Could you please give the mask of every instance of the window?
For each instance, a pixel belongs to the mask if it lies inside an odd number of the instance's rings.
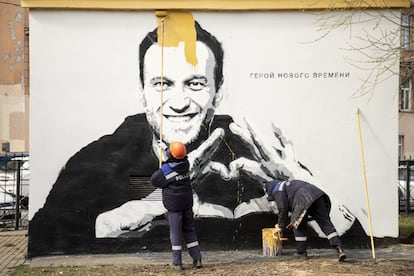
[[[401,85],[400,96],[400,111],[411,111],[411,106],[410,102],[411,98],[411,81],[409,80],[404,80]]]
[[[407,49],[411,49],[411,33],[412,19],[412,15],[410,14],[402,14],[402,20],[401,39],[401,44],[402,48]]]
[[[401,160],[402,160],[403,155],[403,151],[404,137],[403,135],[399,135],[398,138],[398,159]]]

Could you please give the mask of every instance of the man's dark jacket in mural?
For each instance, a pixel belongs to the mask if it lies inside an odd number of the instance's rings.
[[[44,205],[34,216],[29,225],[29,256],[52,254],[100,252],[135,250],[139,246],[150,248],[150,233],[145,236],[147,243],[135,242],[135,247],[121,239],[95,239],[95,220],[99,214],[114,209],[131,200],[143,198],[156,189],[150,183],[151,173],[158,169],[158,159],[154,154],[152,148],[153,134],[144,114],[138,114],[126,118],[113,134],[104,136],[83,148],[69,159],[67,163],[60,173],[48,196]],[[194,190],[198,194],[200,201],[221,205],[233,210],[241,203],[264,195],[263,189],[259,183],[251,179],[242,173],[238,181],[225,181],[218,175],[212,173],[195,186]],[[209,129],[203,127],[198,140],[187,146],[188,153],[192,151],[208,138],[210,132],[219,127],[225,129],[225,136],[218,149],[210,159],[227,165],[233,160],[242,156],[252,158],[249,150],[236,135],[232,134],[228,127],[232,121],[231,117],[224,115],[216,115]],[[225,240],[231,244],[235,232],[241,234],[245,232],[236,230],[243,226],[239,223],[231,223],[227,232],[223,227],[223,240],[219,240],[214,235],[210,237],[212,229],[207,232],[205,239],[214,239],[220,244]],[[263,222],[259,222],[251,231],[257,231],[261,226]],[[276,218],[272,214],[271,221]],[[203,238],[202,230],[199,235]],[[269,220],[268,225],[274,223]]]

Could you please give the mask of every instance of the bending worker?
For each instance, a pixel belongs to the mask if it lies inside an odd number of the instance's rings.
[[[311,216],[318,224],[328,239],[331,246],[335,248],[338,254],[338,261],[345,261],[346,255],[342,247],[342,243],[338,234],[329,216],[330,208],[330,201],[328,196],[321,190],[312,184],[298,180],[284,181],[280,179],[266,183],[266,191],[268,195],[268,201],[274,200],[279,211],[278,218],[278,226],[276,232],[283,232],[284,230],[293,228],[296,244],[296,248],[298,256],[307,257],[307,228],[308,216]],[[288,219],[288,213],[291,212],[291,218],[289,223]]]
[[[193,268],[201,268],[202,266],[200,249],[195,230],[194,221],[194,215],[192,210],[193,204],[193,194],[190,180],[189,165],[187,158],[186,148],[184,144],[180,142],[171,142],[169,149],[169,157],[166,163],[164,163],[160,169],[154,172],[151,178],[152,185],[162,189],[162,194],[163,204],[167,211],[167,216],[170,229],[170,239],[172,246],[173,269],[178,270],[182,270],[182,237],[185,240],[189,253],[193,260]]]

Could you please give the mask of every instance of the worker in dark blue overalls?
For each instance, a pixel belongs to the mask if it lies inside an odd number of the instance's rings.
[[[190,179],[189,166],[189,162],[187,158],[186,149],[184,144],[180,142],[172,142],[169,147],[169,159],[164,163],[160,169],[153,173],[151,180],[152,184],[157,187],[162,188],[163,205],[168,210],[167,214],[170,230],[170,239],[172,246],[173,269],[182,270],[182,239],[184,238],[190,255],[193,260],[193,268],[202,268],[200,247],[198,242],[194,224],[193,205],[193,194]]]
[[[293,228],[296,243],[297,255],[307,258],[307,229],[308,215],[317,222],[329,241],[330,245],[336,249],[338,254],[338,261],[345,261],[346,255],[342,247],[342,243],[338,234],[329,216],[330,210],[330,202],[329,198],[322,190],[311,184],[303,181],[297,180],[286,181],[282,180],[277,180],[266,183],[266,192],[268,195],[268,200],[275,200],[278,210],[278,226],[276,232],[283,232],[284,230]],[[289,223],[288,216],[291,211],[291,218]]]

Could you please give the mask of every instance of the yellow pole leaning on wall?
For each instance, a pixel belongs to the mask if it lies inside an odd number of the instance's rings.
[[[376,262],[376,260],[374,244],[373,234],[371,216],[370,205],[368,193],[368,189],[366,177],[365,161],[363,149],[363,143],[360,124],[360,112],[358,107],[357,112],[357,119],[359,138],[360,144],[360,148],[362,160],[362,165],[364,180],[365,193],[367,206],[368,214],[369,227],[370,231],[370,236],[372,253],[373,261]]]
[[[160,128],[159,132],[160,137],[159,158],[159,167],[161,168],[162,165],[163,147],[161,146],[163,141],[163,101],[164,79],[164,37],[165,39],[164,32],[164,21],[167,15],[167,11],[156,11],[155,13],[158,18],[160,18],[160,22],[161,34],[161,81],[160,102]]]

